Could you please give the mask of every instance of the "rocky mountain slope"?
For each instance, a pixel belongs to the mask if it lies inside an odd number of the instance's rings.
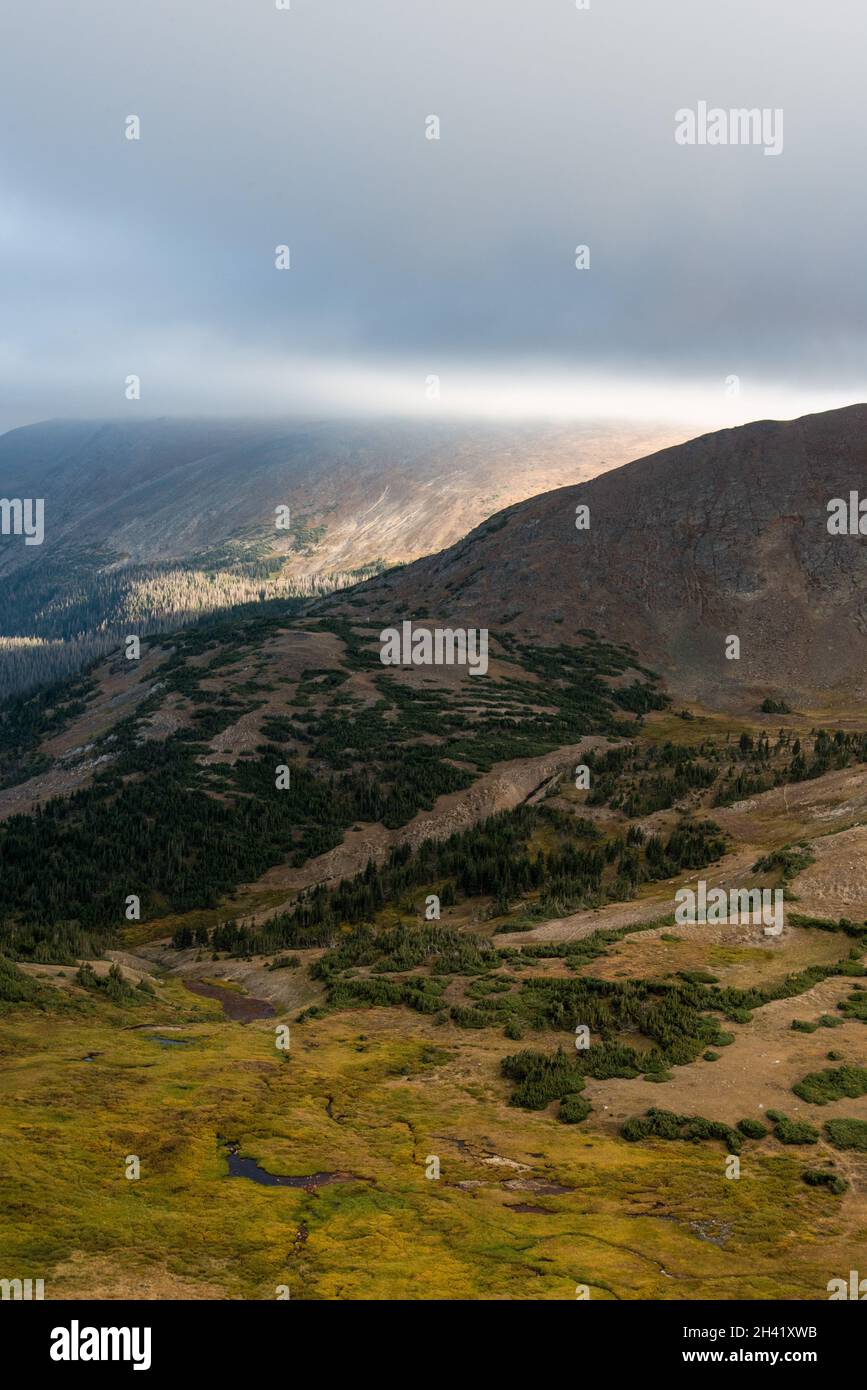
[[[867,553],[862,536],[830,534],[828,503],[864,486],[867,473],[867,405],[860,405],[786,422],[764,421],[707,435],[578,484],[547,493],[505,509],[452,548],[366,584],[353,599],[353,609],[389,620],[412,613],[517,632],[539,641],[571,641],[578,630],[592,628],[609,640],[631,644],[680,694],[718,704],[772,694],[816,708],[861,700],[867,689]],[[727,638],[739,637],[740,658],[727,658]],[[589,509],[589,528],[576,529],[581,507]]]

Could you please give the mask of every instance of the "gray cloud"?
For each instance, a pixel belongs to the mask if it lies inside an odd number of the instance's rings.
[[[867,135],[862,91],[867,12],[858,0],[730,0],[723,6],[680,0],[593,0],[587,12],[564,0],[298,0],[285,12],[268,0],[90,0],[85,7],[19,0],[5,24],[0,110],[4,132],[0,221],[0,424],[7,426],[45,415],[122,412],[124,376],[139,371],[148,410],[383,408],[399,370],[419,384],[429,372],[461,380],[468,400],[476,371],[524,381],[535,362],[538,375],[714,388],[729,373],[791,391],[793,401],[858,390],[864,356],[867,290],[860,266],[866,196],[861,181]],[[751,147],[678,147],[674,112],[703,100],[722,107],[782,107],[786,142],[778,159]],[[292,271],[272,267],[277,243],[291,245]],[[575,244],[591,245],[591,270],[574,269]],[[124,118],[141,117],[141,141],[123,139]],[[440,142],[424,139],[425,117],[442,120]]]

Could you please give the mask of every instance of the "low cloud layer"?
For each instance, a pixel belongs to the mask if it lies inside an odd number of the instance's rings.
[[[155,0],[137,5],[98,0],[77,7],[32,0],[15,6],[5,25],[1,228],[0,427],[57,415],[190,412],[602,414],[611,412],[722,423],[812,409],[860,398],[867,306],[860,254],[865,215],[863,73],[867,12],[854,0],[734,0],[719,9],[683,0],[592,0],[588,11],[567,0],[450,0],[427,6],[396,0],[293,0],[287,11],[268,0]],[[783,114],[756,126],[777,144],[677,141],[677,112],[728,112],[750,109]],[[141,377],[141,401],[125,400],[128,375]],[[275,247],[289,246],[291,269],[275,269]],[[130,115],[140,118],[140,139],[124,138]],[[578,246],[587,246],[586,268],[575,269]]]

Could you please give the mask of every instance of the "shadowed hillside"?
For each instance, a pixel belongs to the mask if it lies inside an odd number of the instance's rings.
[[[579,484],[542,495],[501,512],[455,546],[374,581],[358,591],[368,609],[387,620],[404,604],[410,613],[510,630],[547,641],[568,641],[576,629],[591,628],[613,641],[630,643],[682,694],[724,704],[770,690],[806,703],[863,697],[867,664],[867,556],[862,538],[828,534],[828,502],[862,488],[867,474],[867,406],[859,405],[789,422],[765,421],[700,437]],[[725,659],[727,636],[740,637],[740,660]],[[590,529],[576,530],[576,507],[589,507]]]

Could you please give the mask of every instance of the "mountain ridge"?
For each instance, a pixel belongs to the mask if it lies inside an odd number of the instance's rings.
[[[452,542],[501,505],[590,474],[632,454],[647,432],[613,423],[570,427],[465,425],[442,421],[423,423],[160,419],[57,421],[23,427],[0,437],[0,495],[45,499],[45,543],[32,546],[13,535],[0,540],[0,693],[70,672],[123,639],[130,631],[145,635],[256,599],[324,593]]]
[[[867,470],[867,405],[859,404],[790,421],[764,421],[706,434],[581,482],[515,504],[488,519],[456,545],[373,580],[354,592],[353,603],[387,614],[393,599],[413,610],[498,629],[503,627],[550,642],[589,627],[610,640],[634,646],[683,696],[706,699],[721,691],[727,700],[768,688],[804,701],[841,693],[860,700],[867,690],[867,558],[859,537],[830,535],[827,503],[855,489]],[[577,506],[590,507],[589,529],[575,530]],[[740,637],[740,659],[726,659],[726,638]]]

